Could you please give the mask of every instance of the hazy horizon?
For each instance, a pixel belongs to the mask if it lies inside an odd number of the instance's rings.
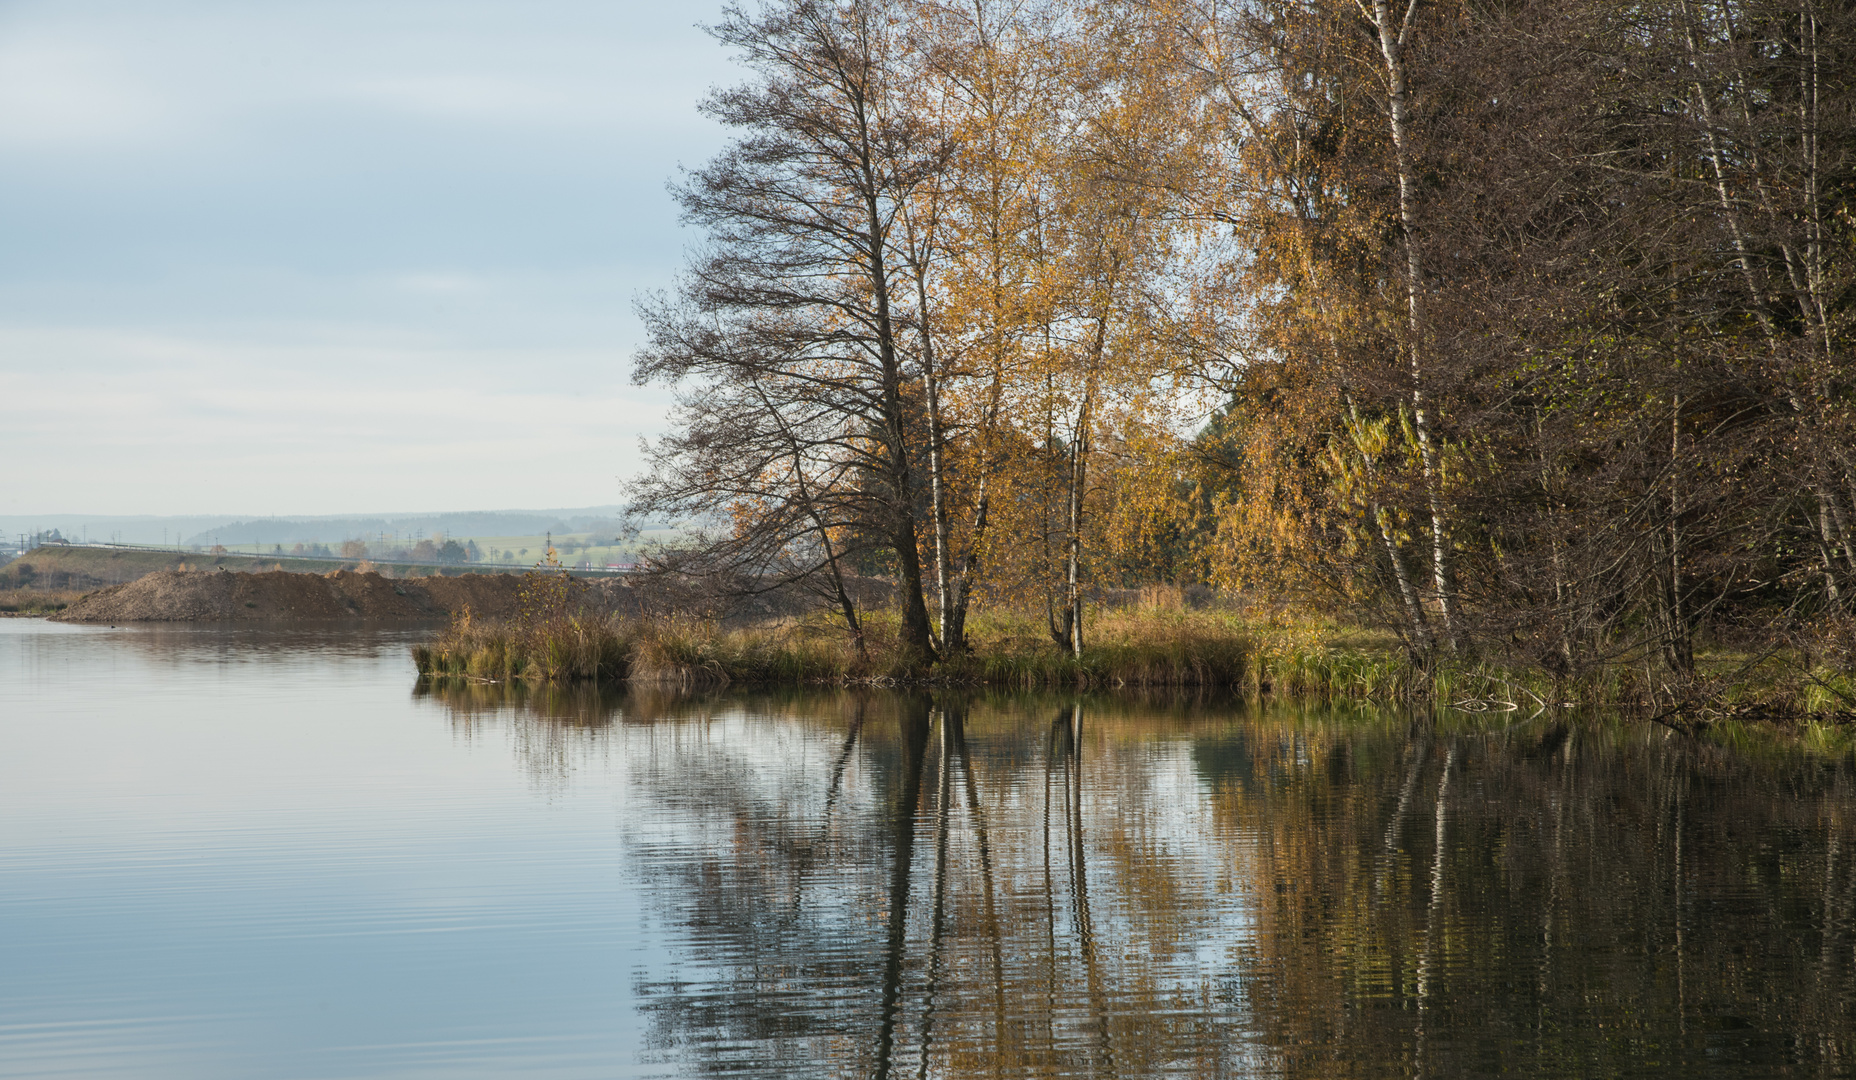
[[[23,0],[0,9],[0,221],[10,239],[0,260],[0,394],[15,405],[0,433],[0,452],[14,467],[0,494],[0,517],[39,516],[45,506],[109,508],[114,516],[349,514],[355,506],[428,505],[588,505],[618,502],[620,480],[638,470],[637,440],[661,426],[668,396],[630,386],[628,357],[638,341],[633,294],[670,286],[687,243],[664,183],[718,149],[722,136],[694,107],[708,86],[740,78],[724,51],[692,24],[715,19],[721,4],[347,0],[255,6],[192,0],[150,7],[117,0]]]
[[[65,539],[140,544],[197,542],[199,534],[215,530],[226,532],[226,542],[249,543],[244,533],[264,533],[264,544],[286,535],[275,527],[301,524],[307,529],[281,542],[339,540],[383,527],[390,529],[446,529],[457,535],[501,535],[495,532],[471,528],[470,524],[506,519],[500,524],[514,526],[509,534],[541,533],[551,526],[567,526],[554,531],[574,532],[575,520],[618,520],[624,515],[621,503],[596,506],[432,511],[366,511],[332,514],[88,515],[84,514],[0,515],[0,543],[13,543],[22,534],[56,529]]]

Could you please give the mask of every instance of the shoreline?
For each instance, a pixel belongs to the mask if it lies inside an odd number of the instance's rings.
[[[1856,677],[1847,672],[1801,668],[1789,657],[1771,657],[1749,671],[1738,654],[1723,652],[1701,656],[1705,676],[1668,699],[1644,692],[1630,671],[1607,670],[1585,680],[1566,680],[1491,658],[1443,661],[1423,671],[1390,639],[1360,628],[1314,619],[1258,619],[1239,612],[1101,610],[1088,627],[1094,642],[1076,659],[1024,632],[1034,621],[994,613],[976,627],[974,652],[925,666],[895,652],[892,621],[871,620],[869,650],[858,657],[839,629],[820,620],[727,630],[691,619],[626,620],[570,617],[525,626],[464,620],[413,649],[420,680],[536,686],[585,685],[696,690],[855,689],[1085,692],[1208,691],[1284,699],[1348,699],[1466,713],[1508,714],[1520,719],[1604,709],[1690,736],[1757,728],[1810,744],[1823,753],[1856,754]]]

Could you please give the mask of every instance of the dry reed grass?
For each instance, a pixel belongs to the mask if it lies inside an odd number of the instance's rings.
[[[62,611],[90,590],[83,589],[52,589],[13,588],[0,590],[0,614],[13,615],[47,615]]]
[[[977,614],[968,627],[972,651],[925,668],[901,650],[895,612],[871,612],[865,620],[867,650],[860,656],[837,625],[822,617],[729,630],[691,617],[630,620],[562,614],[513,624],[484,624],[465,616],[414,654],[421,674],[489,681],[628,683],[690,688],[873,684],[960,685],[1036,691],[1193,688],[1298,698],[1428,702],[1437,707],[1474,712],[1600,707],[1638,714],[1654,702],[1630,671],[1609,671],[1574,685],[1535,667],[1502,664],[1495,658],[1447,659],[1421,668],[1390,637],[1322,618],[1289,612],[1242,609],[1191,610],[1175,594],[1156,589],[1131,608],[1096,611],[1089,621],[1081,657],[1058,651],[1042,614],[991,610]],[[1856,687],[1850,674],[1823,667],[1797,679],[1780,672],[1706,693],[1703,710],[1722,717],[1755,715],[1733,701],[1751,701],[1804,732],[1844,725]],[[1849,740],[1818,735],[1817,740],[1842,745]]]
[[[1280,682],[1285,690],[1371,695],[1394,683],[1365,653],[1331,654],[1321,642],[1283,634],[1233,611],[1191,611],[1163,595],[1132,609],[1099,612],[1090,622],[1080,657],[1058,651],[1039,616],[994,612],[978,616],[968,628],[973,651],[925,668],[901,649],[895,613],[873,612],[865,620],[866,650],[860,654],[837,628],[822,617],[727,631],[708,621],[687,618],[625,619],[571,614],[505,624],[486,624],[463,615],[435,640],[414,650],[421,674],[490,680],[619,681],[697,686],[929,682],[1034,689],[1189,687],[1265,690]]]

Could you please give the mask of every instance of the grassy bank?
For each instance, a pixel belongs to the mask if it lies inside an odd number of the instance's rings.
[[[899,647],[895,615],[874,612],[865,620],[866,648],[861,654],[838,627],[822,619],[787,621],[731,631],[694,619],[625,620],[569,616],[521,624],[490,624],[463,618],[414,653],[421,674],[493,680],[620,681],[707,686],[928,682],[1034,690],[1065,690],[1176,686],[1335,696],[1399,698],[1413,693],[1412,673],[1391,640],[1314,623],[1286,624],[1237,612],[1133,608],[1100,612],[1092,618],[1080,657],[1059,651],[1040,620],[1010,613],[987,613],[968,628],[973,650],[924,669]]]
[[[1827,751],[1856,744],[1856,677],[1782,652],[1753,658],[1722,650],[1703,656],[1697,678],[1675,694],[1654,672],[1621,665],[1580,681],[1559,679],[1542,669],[1486,657],[1439,660],[1426,669],[1414,664],[1394,638],[1320,618],[1272,612],[1138,606],[1094,613],[1080,658],[1057,650],[1040,617],[989,611],[970,626],[973,651],[924,669],[899,649],[895,615],[874,612],[866,622],[867,648],[861,655],[837,626],[819,617],[729,630],[695,619],[624,620],[565,616],[504,626],[463,619],[414,653],[421,674],[487,681],[622,683],[692,687],[886,684],[959,685],[1028,690],[1100,690],[1148,687],[1192,687],[1291,697],[1412,702],[1461,713],[1520,713],[1598,708],[1630,713],[1681,729],[1752,739],[1754,731],[1777,732]]]

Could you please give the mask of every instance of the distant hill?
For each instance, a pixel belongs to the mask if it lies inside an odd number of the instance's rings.
[[[183,538],[227,520],[226,516],[150,516],[43,514],[0,516],[0,539],[15,541],[19,535],[55,531],[74,542],[97,541],[142,544],[180,544]]]
[[[67,539],[145,544],[212,544],[215,536],[223,545],[325,543],[389,534],[425,536],[435,532],[464,537],[598,531],[615,528],[623,508],[611,505],[579,508],[344,515],[269,517],[222,515],[157,516],[58,514],[0,516],[0,540],[56,529]]]
[[[535,535],[545,533],[607,532],[619,529],[622,507],[612,506],[568,510],[502,511],[474,511],[384,516],[262,518],[219,523],[185,538],[185,544],[264,545],[322,542],[331,543],[347,539],[371,539],[382,535],[421,538],[437,534],[462,537]]]

